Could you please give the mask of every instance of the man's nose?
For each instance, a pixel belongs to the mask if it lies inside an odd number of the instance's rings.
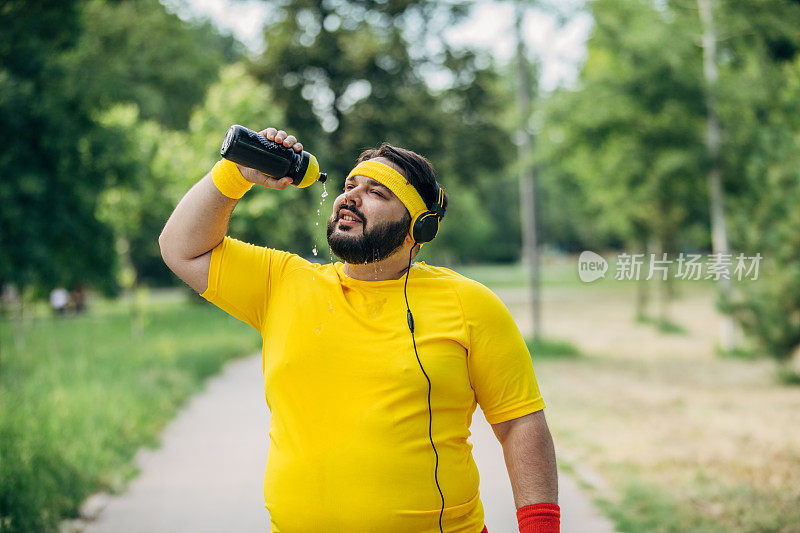
[[[357,187],[352,188],[344,192],[344,204],[354,204],[357,206],[361,206],[361,193],[357,191],[360,189]]]

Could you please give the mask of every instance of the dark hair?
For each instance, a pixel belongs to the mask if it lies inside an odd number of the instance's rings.
[[[438,195],[436,188],[436,181],[432,165],[425,157],[410,150],[393,146],[385,142],[376,149],[369,149],[364,151],[359,155],[357,163],[380,157],[386,158],[399,168],[401,173],[418,192],[429,209],[437,203]],[[445,191],[443,206],[446,210],[448,202],[448,197]]]

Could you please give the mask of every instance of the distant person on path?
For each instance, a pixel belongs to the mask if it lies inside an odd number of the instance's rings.
[[[77,284],[72,290],[70,295],[70,299],[72,303],[72,308],[75,314],[80,314],[84,313],[87,309],[86,303],[87,295],[85,286],[81,284]]]
[[[2,290],[0,293],[0,304],[1,302],[3,311],[13,313],[18,309],[20,302],[19,292],[14,284],[8,283],[2,285]]]
[[[481,284],[448,269],[411,261],[421,247],[415,220],[428,210],[436,214],[437,227],[447,205],[447,196],[437,183],[430,162],[412,151],[385,145],[362,153],[335,201],[327,227],[328,246],[341,261],[320,266],[289,252],[245,243],[226,236],[229,218],[238,200],[254,183],[283,191],[292,180],[272,178],[224,159],[186,193],[167,222],[158,241],[167,266],[207,300],[256,329],[263,337],[262,366],[268,407],[272,412],[264,494],[273,532],[304,533],[343,532],[486,532],[477,468],[467,439],[474,410],[479,403],[503,448],[522,533],[559,531],[555,454],[529,352],[510,313],[497,296]],[[303,146],[283,130],[268,127],[259,134],[300,152]]]
[[[56,316],[63,316],[66,312],[69,301],[69,293],[64,287],[58,287],[51,291],[49,300],[51,308]]]

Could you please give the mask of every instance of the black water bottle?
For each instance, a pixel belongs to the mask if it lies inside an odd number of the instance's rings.
[[[298,153],[292,148],[287,148],[281,144],[267,139],[256,132],[240,125],[232,125],[227,132],[220,150],[222,157],[246,167],[256,169],[273,178],[278,179],[288,177],[292,178],[292,185],[302,188],[309,186],[316,181],[325,182],[328,174],[319,172],[319,165],[315,156],[305,151]]]

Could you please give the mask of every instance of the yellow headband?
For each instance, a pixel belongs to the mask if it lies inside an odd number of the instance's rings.
[[[413,221],[415,217],[429,210],[427,206],[414,186],[409,183],[400,173],[388,165],[372,160],[368,160],[360,163],[352,169],[347,178],[357,175],[363,176],[374,179],[382,184],[392,191],[401,201],[405,205],[409,212]]]

